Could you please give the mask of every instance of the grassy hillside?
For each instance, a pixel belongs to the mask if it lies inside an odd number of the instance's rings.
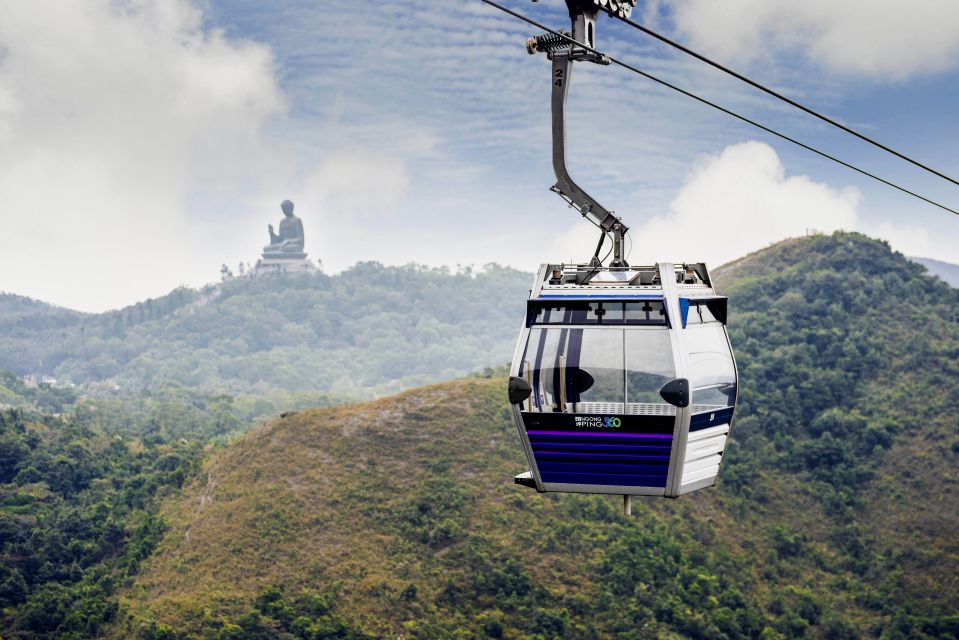
[[[0,367],[21,374],[43,372],[99,393],[182,386],[204,395],[226,394],[278,398],[285,405],[291,393],[326,393],[348,398],[364,397],[460,376],[482,367],[500,365],[509,359],[515,341],[514,332],[529,285],[529,274],[492,265],[481,271],[434,269],[419,266],[385,267],[377,263],[361,263],[339,274],[234,280],[199,291],[184,289],[119,310],[97,315],[71,312],[16,296],[0,295]]]
[[[510,482],[525,467],[504,399],[505,380],[466,380],[419,389],[368,404],[304,411],[264,426],[210,461],[181,499],[168,501],[162,516],[169,527],[158,549],[124,597],[116,637],[165,638],[652,638],[656,637],[751,638],[944,638],[959,635],[958,459],[959,455],[959,294],[887,247],[855,234],[840,234],[790,241],[746,258],[720,271],[720,287],[732,297],[730,328],[743,380],[740,406],[719,487],[674,501],[642,500],[635,518],[623,518],[615,497],[537,494]]]

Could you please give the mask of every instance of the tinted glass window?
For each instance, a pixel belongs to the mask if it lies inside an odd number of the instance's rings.
[[[548,305],[533,307],[530,310],[531,317],[530,324],[561,324],[569,322],[568,310],[566,306],[562,305]]]
[[[571,384],[576,384],[577,397],[573,399],[579,402],[623,403],[624,394],[623,355],[623,332],[618,330],[587,330],[572,330],[581,333],[581,350],[579,354],[578,371],[568,371],[567,376]],[[570,347],[576,347],[573,340]]]
[[[666,314],[664,304],[660,301],[643,301],[641,302],[629,302],[625,303],[625,322],[628,324],[641,324],[666,325]]]
[[[623,321],[623,303],[619,302],[606,302],[602,304],[604,308],[603,323],[608,324],[621,324]]]
[[[662,326],[667,325],[665,308],[661,300],[633,302],[607,301],[572,301],[555,304],[536,301],[529,303],[527,315],[527,326],[545,324],[602,324],[606,325],[643,324]]]
[[[565,401],[565,411],[570,412],[594,410],[579,403],[620,403],[619,408],[608,409],[617,412],[621,411],[624,394],[623,353],[623,334],[622,330],[549,327],[532,328],[519,375],[530,380],[533,391],[532,397],[533,411],[553,412],[560,411]],[[561,390],[561,378],[565,384]]]
[[[716,323],[709,323],[690,328],[686,335],[689,352],[688,365],[688,376],[693,393],[692,399],[693,405],[713,405],[730,406],[734,403],[736,388],[736,379],[735,368],[723,325]]]
[[[648,327],[620,330],[608,328],[550,327],[532,327],[519,375],[531,381],[533,411],[554,412],[562,410],[569,412],[638,413],[659,412],[670,407],[658,393],[664,384],[676,377],[670,335],[665,328]],[[702,375],[711,361],[698,352],[695,358],[705,363],[698,371]],[[564,382],[561,392],[561,378]]]
[[[626,398],[629,405],[640,403],[665,404],[658,392],[661,387],[676,376],[669,332],[663,329],[637,329],[626,331]]]

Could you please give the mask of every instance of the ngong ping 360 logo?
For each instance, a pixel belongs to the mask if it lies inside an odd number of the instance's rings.
[[[575,416],[574,423],[576,427],[587,428],[620,428],[622,424],[621,418],[613,416]]]

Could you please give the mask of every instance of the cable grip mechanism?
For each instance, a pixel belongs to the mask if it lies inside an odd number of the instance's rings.
[[[527,39],[526,44],[527,52],[531,55],[538,53],[551,53],[559,49],[565,49],[570,47],[570,43],[571,33],[562,30],[560,35],[550,33],[538,36],[533,36]]]

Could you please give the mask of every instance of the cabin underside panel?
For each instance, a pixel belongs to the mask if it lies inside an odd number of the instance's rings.
[[[663,492],[667,484],[674,418],[670,416],[606,416],[598,417],[551,414],[524,413],[523,417],[529,442],[541,480],[548,490],[599,491],[599,487],[606,487],[610,493],[622,493],[623,489],[640,493],[642,488],[648,488],[653,495]],[[556,485],[578,488],[552,488]]]

